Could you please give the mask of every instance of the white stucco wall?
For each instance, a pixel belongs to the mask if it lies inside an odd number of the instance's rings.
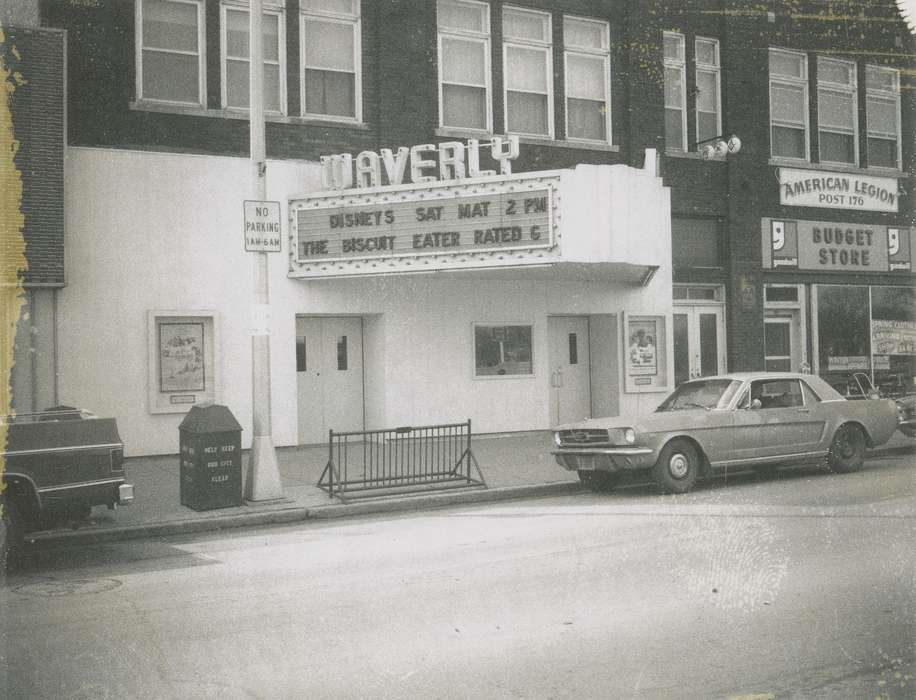
[[[307,281],[287,278],[287,252],[270,254],[273,437],[277,446],[297,443],[295,315],[359,315],[364,318],[366,428],[473,419],[476,433],[548,428],[547,316],[629,312],[666,314],[668,321],[668,374],[672,377],[670,235],[668,192],[655,177],[634,186],[632,169],[601,170],[610,189],[583,197],[576,210],[564,209],[572,225],[589,227],[588,196],[613,197],[605,215],[607,236],[633,235],[633,243],[613,241],[601,245],[638,247],[632,258],[661,266],[647,287],[604,281],[555,280],[532,271],[513,271],[511,280],[473,272]],[[228,405],[244,428],[243,446],[250,442],[250,339],[253,256],[243,250],[242,201],[248,197],[248,159],[99,149],[70,148],[66,166],[67,286],[59,295],[60,401],[116,417],[129,455],[176,453],[181,414],[151,414],[147,406],[148,359],[147,312],[153,309],[218,310],[220,345],[216,350],[221,392],[216,401]],[[474,379],[472,323],[533,325],[534,376],[491,379]],[[319,188],[320,174],[314,162],[269,161],[267,199],[282,201],[286,227],[286,198]],[[640,413],[653,409],[663,394],[622,394],[620,412]]]

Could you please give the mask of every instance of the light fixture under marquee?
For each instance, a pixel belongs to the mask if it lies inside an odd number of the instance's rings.
[[[695,146],[701,146],[700,151],[701,156],[705,159],[718,158],[723,158],[729,154],[734,154],[740,151],[742,144],[738,136],[733,134],[727,139],[722,135],[716,136],[696,143]]]

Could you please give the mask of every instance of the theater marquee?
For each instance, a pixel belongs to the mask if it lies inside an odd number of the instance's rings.
[[[370,191],[322,194],[290,201],[291,233],[291,273],[306,272],[336,264],[384,261],[394,263],[399,268],[409,265],[411,260],[426,259],[432,269],[445,269],[469,256],[496,255],[550,248],[554,246],[555,178],[535,178],[522,175],[506,178],[496,177],[485,181],[445,182],[380,188]],[[374,268],[359,266],[359,272],[370,272]]]

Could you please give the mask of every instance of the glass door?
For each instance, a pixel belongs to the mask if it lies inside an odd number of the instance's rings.
[[[725,371],[724,313],[721,306],[684,305],[675,307],[673,316],[675,381],[676,385],[691,379],[719,374]]]
[[[770,371],[792,371],[793,322],[791,318],[766,318],[764,339],[765,353],[765,370]]]

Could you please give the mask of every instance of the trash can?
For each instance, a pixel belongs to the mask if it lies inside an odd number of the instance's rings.
[[[241,426],[226,406],[216,404],[193,406],[179,426],[180,458],[180,504],[198,511],[242,505]]]

